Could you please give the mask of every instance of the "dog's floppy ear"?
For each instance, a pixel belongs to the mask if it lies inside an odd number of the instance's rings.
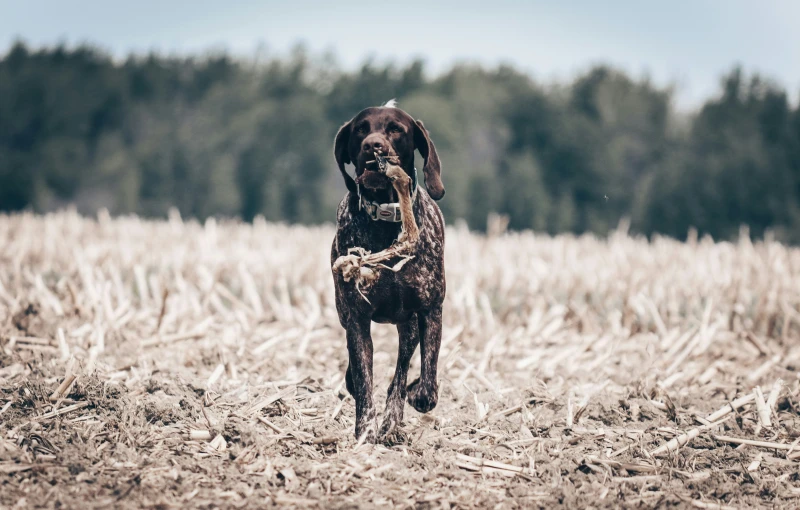
[[[416,120],[414,127],[414,139],[415,147],[420,153],[424,159],[424,165],[423,169],[426,187],[429,195],[435,200],[439,200],[444,196],[445,191],[441,177],[441,164],[434,145],[430,138],[428,131],[424,126],[421,120]]]
[[[351,122],[346,122],[339,130],[335,138],[334,149],[334,154],[337,164],[346,184],[348,190],[352,192],[357,192],[357,185],[347,172],[344,164],[351,163],[348,148],[351,131]]]

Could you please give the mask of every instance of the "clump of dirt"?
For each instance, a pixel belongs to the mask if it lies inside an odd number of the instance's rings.
[[[10,355],[5,352],[1,347],[0,350],[0,368],[4,367],[8,367],[14,362],[14,358]],[[4,339],[0,338],[0,346]]]
[[[52,336],[54,332],[54,324],[42,315],[41,307],[37,304],[29,303],[23,305],[19,311],[13,314],[11,322],[17,330],[27,336],[40,337]]]
[[[157,398],[164,395],[163,392],[161,395],[157,394],[155,396],[156,398],[145,402],[142,411],[145,419],[147,423],[161,426],[173,424],[183,421],[184,416],[171,400]]]
[[[165,394],[171,396],[183,396],[186,384],[183,384],[181,388],[174,378],[167,377],[160,373],[152,375],[144,381],[144,388],[147,393],[154,394],[159,391],[161,391]]]
[[[112,414],[122,411],[129,403],[125,398],[128,392],[127,388],[122,385],[108,382],[101,380],[97,375],[82,377],[78,378],[67,396],[74,400],[87,401],[92,403],[94,407],[100,409],[103,413]]]
[[[222,435],[229,444],[239,445],[244,447],[258,444],[263,435],[263,428],[257,427],[251,420],[247,420],[237,416],[228,416],[225,421]]]

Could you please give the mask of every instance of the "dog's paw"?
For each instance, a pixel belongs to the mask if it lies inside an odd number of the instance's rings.
[[[378,438],[381,442],[385,442],[388,437],[394,432],[398,424],[398,423],[395,417],[391,415],[385,416],[381,426],[378,434]]]
[[[377,427],[377,423],[375,419],[373,419],[356,424],[355,437],[359,443],[372,444],[376,444],[378,440]]]
[[[434,384],[433,387],[420,384],[419,378],[413,381],[407,388],[407,400],[410,405],[420,413],[426,413],[435,408],[438,402],[438,385]]]
[[[385,442],[389,436],[394,433],[398,425],[402,422],[403,416],[403,408],[405,404],[405,399],[396,399],[398,400],[388,402],[385,410],[382,423],[378,433],[379,440]]]

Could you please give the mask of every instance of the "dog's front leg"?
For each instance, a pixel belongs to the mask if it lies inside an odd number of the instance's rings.
[[[347,344],[349,356],[349,365],[348,370],[352,383],[352,392],[356,406],[356,421],[355,430],[356,438],[373,444],[377,437],[377,423],[373,397],[373,346],[370,331],[370,319],[354,318],[347,328]]]
[[[408,372],[411,358],[419,343],[419,336],[418,319],[415,314],[409,321],[397,325],[399,341],[396,369],[393,379],[389,388],[379,437],[382,441],[402,422],[407,392],[406,388]]]
[[[425,313],[419,313],[419,326],[421,346],[421,371],[420,378],[414,381],[408,386],[407,395],[408,402],[419,412],[424,413],[431,411],[437,405],[438,396],[437,368],[442,332],[442,306],[438,305]]]

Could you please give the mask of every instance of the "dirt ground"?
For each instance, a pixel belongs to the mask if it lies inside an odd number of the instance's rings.
[[[250,508],[274,506],[341,508],[406,507],[441,508],[796,508],[800,503],[800,414],[797,371],[800,361],[800,252],[771,241],[727,243],[633,239],[622,229],[609,238],[504,234],[477,236],[456,225],[447,234],[448,297],[445,306],[439,406],[426,416],[406,406],[405,422],[386,445],[357,444],[353,436],[354,406],[345,389],[346,345],[335,311],[329,261],[333,227],[292,227],[256,220],[252,226],[234,222],[143,221],[137,218],[82,218],[71,212],[45,216],[0,216],[0,508]],[[394,327],[374,326],[376,395],[381,406],[393,372],[397,341]],[[415,356],[410,380],[420,364]]]

